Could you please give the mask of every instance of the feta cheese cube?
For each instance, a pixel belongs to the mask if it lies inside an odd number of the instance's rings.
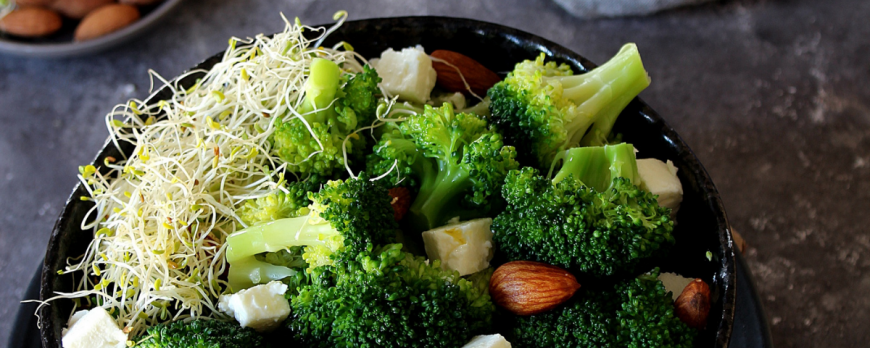
[[[494,334],[492,335],[482,335],[473,337],[471,341],[461,348],[511,348],[511,344],[500,334]]]
[[[125,348],[128,337],[117,325],[114,319],[101,306],[90,310],[84,310],[76,312],[72,317],[70,321],[68,330],[63,333],[62,342],[62,348]]]
[[[677,176],[677,169],[669,159],[666,163],[656,159],[637,159],[638,172],[642,181],[642,188],[654,194],[658,195],[658,202],[660,206],[667,207],[672,209],[672,218],[679,208],[682,201],[683,191],[681,183]]]
[[[369,63],[377,72],[382,81],[380,85],[388,92],[393,95],[397,95],[402,99],[422,104],[428,101],[436,82],[437,73],[432,66],[432,62],[421,46],[405,48],[398,52],[391,49],[384,50],[379,59],[370,60]]]
[[[676,274],[672,273],[661,273],[658,278],[663,284],[666,290],[671,291],[673,300],[675,301],[681,293],[682,293],[686,286],[694,280],[694,278],[686,278]]]
[[[287,318],[290,312],[289,300],[283,298],[288,286],[278,281],[273,281],[266,284],[261,284],[233,294],[220,296],[218,306],[219,310],[233,317],[244,327],[249,327],[259,332],[265,332],[277,328],[283,320]]]
[[[488,268],[493,255],[492,232],[490,228],[492,222],[492,218],[483,218],[450,225],[423,232],[422,236],[424,241],[426,253],[430,259],[440,260],[442,269],[458,271],[462,275],[468,275]]]

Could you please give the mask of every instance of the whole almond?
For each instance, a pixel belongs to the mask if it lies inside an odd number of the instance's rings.
[[[704,329],[710,310],[710,288],[702,279],[695,279],[687,285],[675,302],[675,314],[685,323],[689,326],[698,329]]]
[[[74,36],[76,41],[83,41],[93,39],[111,33],[127,26],[139,19],[140,15],[138,9],[134,6],[118,4],[111,4],[100,8],[87,15],[82,21],[76,29]]]
[[[55,1],[56,0],[15,0],[15,4],[20,7],[38,6],[45,7],[51,7]]]
[[[53,8],[65,16],[74,19],[82,19],[91,12],[105,5],[115,2],[114,0],[56,0],[53,4]]]
[[[0,19],[0,30],[9,34],[24,37],[39,37],[49,35],[59,30],[62,25],[62,19],[56,12],[46,9],[38,7],[22,7],[11,12]]]
[[[452,92],[461,92],[468,95],[468,90],[462,80],[462,76],[473,92],[481,97],[485,95],[488,89],[501,80],[499,76],[472,58],[456,52],[447,50],[436,50],[429,55],[434,58],[432,65],[437,73],[437,85],[446,90]]]
[[[123,4],[136,5],[144,6],[151,5],[162,2],[164,0],[119,0],[119,2]]]
[[[581,287],[574,276],[562,268],[538,262],[526,261],[513,261],[500,266],[492,275],[489,286],[490,295],[496,304],[518,315],[524,316],[541,313],[552,309],[570,299],[577,290]]]

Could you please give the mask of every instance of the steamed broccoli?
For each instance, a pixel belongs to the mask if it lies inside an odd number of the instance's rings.
[[[246,200],[243,204],[236,212],[242,222],[250,226],[270,221],[286,218],[303,216],[309,213],[308,205],[312,202],[308,197],[309,192],[316,192],[320,186],[320,181],[316,179],[310,179],[306,181],[296,182],[291,182],[283,185],[283,190],[279,190],[266,196],[254,199]]]
[[[655,196],[638,188],[636,165],[633,146],[628,144],[614,146],[579,148],[565,151],[565,164],[552,180],[545,178],[536,169],[527,167],[509,172],[502,193],[508,204],[507,209],[495,218],[492,225],[494,243],[502,256],[510,260],[525,260],[538,261],[597,276],[604,276],[631,270],[640,260],[659,255],[673,244],[673,223],[669,218],[669,209],[658,206]]]
[[[604,145],[613,125],[620,113],[630,101],[649,85],[650,81],[643,66],[635,44],[626,44],[610,61],[586,73],[575,75],[566,64],[558,65],[552,61],[545,64],[543,52],[535,61],[525,61],[518,64],[505,80],[496,84],[487,92],[492,101],[490,107],[494,122],[504,134],[506,143],[517,147],[519,161],[525,165],[531,165],[540,169],[548,169],[557,152],[580,144],[586,146]]]
[[[386,130],[374,148],[374,153],[369,156],[367,164],[373,175],[379,175],[392,170],[389,180],[395,184],[405,178],[411,187],[419,190],[406,218],[414,228],[422,231],[441,226],[453,217],[460,216],[464,219],[477,217],[469,212],[486,212],[497,195],[508,171],[517,168],[518,164],[515,160],[516,153],[513,147],[504,146],[501,135],[489,127],[486,120],[473,114],[455,113],[451,104],[445,103],[442,107],[436,108],[426,105],[421,113],[408,116],[406,120]]]
[[[366,65],[363,71],[351,76],[342,87],[341,83],[344,78],[340,69],[336,63],[322,58],[315,58],[311,63],[309,76],[305,86],[305,98],[301,107],[297,112],[303,116],[277,122],[276,127],[270,138],[273,153],[288,164],[288,171],[303,174],[317,174],[328,177],[333,175],[335,169],[343,169],[345,165],[344,154],[342,148],[345,138],[351,136],[346,146],[350,161],[357,160],[361,162],[365,145],[365,138],[350,134],[374,121],[377,104],[377,94],[381,93],[377,85],[380,80],[375,70]]]
[[[256,259],[256,255],[267,252],[274,252],[298,246],[304,246],[302,258],[307,264],[309,271],[322,265],[331,265],[344,257],[354,257],[371,246],[392,243],[397,229],[389,192],[378,182],[372,182],[364,174],[357,179],[348,179],[344,181],[330,181],[317,193],[309,193],[311,211],[308,215],[292,218],[285,218],[250,227],[230,235],[227,239],[226,259],[230,263],[229,280],[231,287],[235,291],[257,284],[295,275],[296,270]]]
[[[479,273],[467,279],[460,277],[457,272],[440,270],[439,261],[426,262],[424,258],[401,252],[402,244],[391,244],[362,254],[354,261],[317,269],[312,285],[300,288],[299,292],[291,296],[292,315],[287,319],[287,325],[298,341],[312,347],[382,347],[386,348],[413,347],[453,348],[463,346],[472,336],[489,331],[494,306],[487,291],[491,270]]]
[[[186,348],[190,347],[203,348],[258,348],[267,347],[263,338],[252,329],[240,327],[238,323],[215,320],[205,320],[199,319],[188,322],[180,321],[161,324],[148,328],[147,333],[133,340],[139,343],[134,346],[140,348]]]
[[[602,290],[581,290],[566,304],[552,311],[526,317],[512,317],[508,319],[512,345],[518,348],[546,347],[550,348],[599,347],[624,347],[639,348],[646,347],[687,348],[692,347],[696,332],[675,316],[672,297],[659,280],[655,279],[658,269],[651,274],[620,282],[613,288]]]

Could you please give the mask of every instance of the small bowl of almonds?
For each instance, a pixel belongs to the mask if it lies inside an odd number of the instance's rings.
[[[178,4],[182,0],[0,0],[0,53],[37,57],[67,57],[94,53],[118,44],[144,32],[146,28],[154,24]]]

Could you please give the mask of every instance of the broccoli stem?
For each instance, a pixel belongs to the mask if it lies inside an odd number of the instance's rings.
[[[252,287],[257,284],[266,283],[273,280],[278,280],[295,275],[297,271],[288,267],[280,266],[257,260],[254,256],[250,256],[234,261],[230,267],[227,279],[232,292]]]
[[[562,97],[572,101],[581,113],[565,127],[570,140],[567,144],[578,144],[582,140],[586,141],[588,145],[603,145],[612,127],[622,109],[638,94],[649,85],[650,80],[643,66],[636,45],[632,44],[625,44],[617,54],[606,63],[584,74],[546,78],[558,80],[563,86]],[[583,139],[591,125],[591,135]]]
[[[649,78],[645,75],[639,77],[629,88],[626,92],[618,97],[606,107],[600,111],[597,119],[580,142],[580,146],[601,146],[607,144],[607,139],[617,119],[625,107],[642,91],[650,84]]]
[[[440,226],[454,216],[443,216],[445,211],[456,211],[452,209],[445,209],[449,205],[459,204],[455,198],[461,195],[474,184],[469,177],[468,171],[457,165],[446,165],[439,169],[436,175],[431,175],[432,167],[427,170],[430,174],[424,175],[418,195],[409,209],[410,217],[416,227],[424,231]]]
[[[616,145],[574,148],[558,153],[553,163],[562,162],[562,166],[551,181],[555,184],[570,176],[578,179],[585,185],[593,188],[598,192],[603,192],[609,189],[615,177],[621,177],[629,179],[633,184],[637,185],[639,180],[634,146],[630,144],[624,143]]]
[[[467,107],[465,109],[459,110],[460,112],[474,114],[479,116],[488,117],[491,115],[490,107],[491,101],[490,96],[485,96],[483,100],[473,106]]]
[[[324,245],[326,238],[341,235],[329,223],[308,215],[301,217],[281,219],[247,228],[232,234],[227,239],[226,261],[234,265],[236,261],[265,252],[274,252],[294,246]]]
[[[326,108],[334,100],[339,87],[340,77],[341,72],[337,64],[329,60],[321,58],[314,58],[311,63],[308,79],[305,84],[305,99],[299,112],[302,114],[310,113],[315,110]],[[322,110],[315,113],[306,115],[305,119],[309,122],[317,122],[322,123],[327,120],[331,110]]]

